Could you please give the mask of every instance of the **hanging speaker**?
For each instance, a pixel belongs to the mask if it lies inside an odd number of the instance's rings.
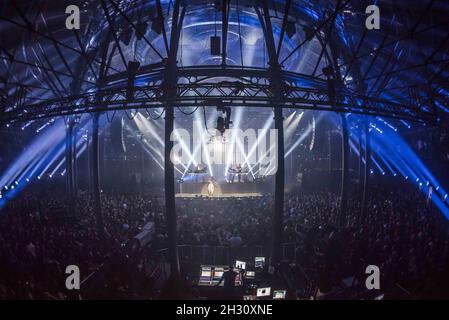
[[[116,156],[119,156],[124,154],[125,153],[123,141],[122,130],[122,118],[120,117],[116,117],[112,122],[110,126],[111,138],[111,143],[112,149]]]
[[[160,17],[156,17],[156,18],[152,20],[151,28],[155,33],[160,34],[162,33],[162,27],[163,21]]]
[[[142,39],[146,32],[148,26],[146,22],[139,22],[136,26],[136,36],[137,40],[142,40]]]
[[[294,22],[288,21],[286,25],[286,29],[285,29],[287,36],[291,39],[296,33],[296,27]]]
[[[134,82],[136,74],[140,66],[140,63],[136,61],[130,61],[128,62],[127,71],[128,78],[127,95],[127,99],[130,100],[134,98]]]
[[[119,38],[126,46],[129,45],[133,32],[134,31],[130,28],[125,28],[121,33]]]
[[[307,41],[311,41],[313,39],[314,35],[314,29],[308,26],[304,26],[303,29],[305,36],[305,37]]]
[[[210,45],[211,55],[220,55],[221,53],[221,37],[217,36],[211,36],[210,39]]]

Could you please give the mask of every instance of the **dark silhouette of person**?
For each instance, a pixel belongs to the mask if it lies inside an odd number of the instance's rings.
[[[240,183],[241,182],[242,168],[241,164],[238,164],[236,169],[237,169],[238,182]]]
[[[232,265],[230,265],[228,271],[225,271],[222,275],[222,276],[217,285],[218,287],[223,281],[224,283],[224,293],[228,298],[232,298],[234,294],[235,288],[235,280],[238,274],[238,273],[234,271],[234,269]]]

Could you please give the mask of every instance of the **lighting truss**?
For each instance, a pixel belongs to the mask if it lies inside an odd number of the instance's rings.
[[[364,96],[347,91],[343,91],[336,93],[334,102],[330,99],[327,87],[317,80],[315,87],[301,85],[305,76],[289,72],[282,75],[284,80],[281,86],[282,97],[275,97],[273,85],[265,84],[263,80],[269,78],[269,71],[257,70],[258,76],[256,81],[248,81],[244,77],[249,70],[241,70],[241,77],[237,77],[239,71],[231,70],[235,77],[233,81],[214,81],[214,78],[188,83],[178,82],[175,94],[168,96],[164,94],[163,71],[151,74],[154,84],[134,87],[134,99],[127,99],[127,85],[116,85],[112,88],[97,90],[78,95],[73,95],[8,109],[3,114],[3,121],[8,122],[27,121],[52,117],[103,111],[162,108],[168,103],[178,107],[196,107],[201,106],[208,107],[225,106],[242,107],[265,107],[270,108],[277,107],[342,112],[397,118],[421,122],[432,122],[435,118],[431,108],[421,105],[420,107],[396,103],[388,100]],[[222,75],[223,67],[209,67],[207,72],[218,76]],[[190,75],[196,74],[192,70],[188,70]],[[199,71],[196,75],[200,76],[205,73]]]

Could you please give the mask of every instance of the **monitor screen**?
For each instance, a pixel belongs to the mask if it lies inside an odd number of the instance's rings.
[[[274,290],[273,293],[273,299],[285,299],[286,297],[286,290]]]
[[[263,297],[270,296],[271,291],[271,287],[267,287],[263,288],[258,288],[257,291],[257,297]]]
[[[223,270],[215,270],[214,275],[215,278],[221,278],[224,272]]]
[[[245,276],[246,278],[250,279],[254,279],[255,277],[255,271],[246,271]]]
[[[238,269],[245,270],[246,266],[246,262],[237,260],[236,259],[235,266]]]
[[[199,280],[199,285],[204,286],[211,285],[212,277],[212,268],[208,266],[201,266],[201,270]]]
[[[255,296],[251,295],[245,295],[244,297],[243,295],[243,300],[255,300]]]
[[[201,275],[201,277],[210,277],[211,275],[211,271],[209,270],[202,270]]]
[[[258,268],[263,268],[265,263],[265,257],[255,257],[255,267]]]
[[[235,279],[235,286],[241,286],[242,284],[242,280],[240,272],[239,275],[238,273]]]

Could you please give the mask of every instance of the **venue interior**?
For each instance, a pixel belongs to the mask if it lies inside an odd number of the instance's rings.
[[[74,300],[107,299],[155,300],[328,300],[449,299],[449,1],[443,0],[75,0],[1,0],[0,9],[0,300]]]

